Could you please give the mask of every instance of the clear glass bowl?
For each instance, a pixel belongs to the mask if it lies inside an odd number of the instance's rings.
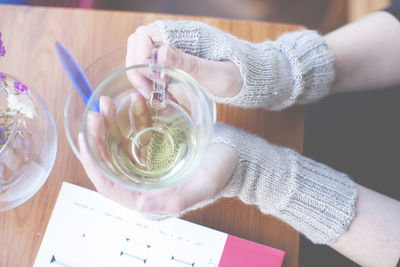
[[[200,164],[210,144],[213,133],[213,127],[216,117],[216,110],[215,103],[209,101],[204,94],[200,85],[189,75],[179,70],[167,67],[157,66],[157,71],[162,71],[167,78],[167,88],[166,108],[154,109],[149,104],[150,100],[146,98],[146,107],[151,115],[153,124],[143,128],[134,130],[130,126],[128,113],[122,115],[130,106],[130,95],[139,90],[128,79],[127,73],[132,72],[149,73],[154,71],[154,65],[138,65],[125,68],[125,49],[116,49],[96,60],[84,71],[93,88],[96,88],[86,106],[74,88],[70,90],[65,109],[65,127],[70,144],[75,154],[79,158],[78,134],[82,131],[86,146],[92,159],[105,176],[118,183],[137,190],[146,190],[174,185],[186,179]],[[107,152],[105,157],[101,152],[105,150],[90,133],[87,122],[88,114],[96,111],[91,111],[90,107],[105,95],[112,99],[116,106],[118,122],[112,127],[125,136],[120,141],[120,136],[109,138],[111,131],[107,131]],[[151,135],[150,141],[146,145],[148,149],[144,160],[135,151],[142,149],[142,145],[138,145],[138,140],[145,135]],[[130,150],[120,157],[120,151]],[[165,142],[160,146],[153,146],[161,142]]]
[[[23,203],[31,197],[39,190],[46,180],[53,166],[55,160],[57,147],[57,138],[55,122],[49,110],[40,97],[30,88],[25,87],[19,82],[21,93],[15,87],[15,82],[19,83],[15,78],[5,73],[6,78],[0,82],[0,114],[1,112],[0,125],[0,211],[9,210]]]

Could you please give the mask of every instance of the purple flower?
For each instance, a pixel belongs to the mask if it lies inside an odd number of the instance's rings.
[[[27,93],[28,89],[27,86],[22,83],[18,81],[14,81],[14,88],[16,89],[18,93],[23,94],[27,94],[28,92]]]
[[[0,81],[4,81],[6,77],[6,75],[4,75],[1,71],[0,74]]]
[[[7,141],[3,139],[3,134],[4,134],[3,130],[3,126],[0,126],[0,143],[3,144]]]
[[[3,43],[1,37],[2,35],[0,31],[0,57],[4,56],[6,52],[5,47],[4,48]]]
[[[4,56],[5,55],[6,51],[4,46],[0,46],[0,57]]]

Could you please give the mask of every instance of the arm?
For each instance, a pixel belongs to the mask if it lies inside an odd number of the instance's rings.
[[[85,169],[89,177],[100,193],[129,207],[143,212],[176,215],[207,205],[220,197],[237,197],[247,204],[256,204],[263,213],[272,215],[286,222],[315,243],[328,245],[350,259],[363,266],[395,266],[400,256],[400,202],[356,184],[346,175],[302,156],[291,150],[275,146],[260,138],[227,125],[217,124],[214,141],[202,165],[191,179],[175,187],[147,192],[137,192],[112,182],[99,172],[90,158],[80,136],[80,150]],[[102,128],[101,124],[113,119],[113,105],[111,100],[102,98],[100,102],[101,113],[93,113],[93,125],[100,125],[89,130]],[[100,138],[95,131],[92,136]]]
[[[358,194],[358,199],[356,203],[356,214],[350,226],[349,230],[342,235],[336,242],[330,245],[335,250],[354,261],[363,266],[395,266],[399,260],[400,254],[400,202],[390,198],[357,184]]]
[[[298,154],[291,150],[275,146],[262,139],[229,126],[218,126],[217,131],[217,141],[226,144],[234,149],[238,157],[238,165],[230,181],[220,194],[224,196],[238,196],[244,203],[257,205],[263,213],[270,214],[284,221],[289,224],[316,244],[326,244],[362,266],[395,266],[400,256],[400,201],[395,200],[354,183],[346,174],[334,170]]]
[[[193,21],[156,21],[153,25],[140,27],[130,37],[128,41],[128,50],[126,60],[127,65],[149,61],[151,45],[155,42],[163,42],[171,45],[161,47],[159,55],[160,63],[181,69],[190,74],[202,84],[206,95],[216,102],[248,108],[262,108],[270,110],[280,110],[295,104],[302,104],[317,100],[328,94],[334,78],[333,54],[329,49],[325,39],[316,32],[309,30],[298,31],[284,34],[275,41],[267,40],[261,43],[252,43],[241,39],[201,22]],[[138,79],[137,75],[131,75],[130,80]]]
[[[389,87],[400,83],[400,69],[398,65],[400,61],[400,23],[397,19],[387,12],[380,11],[369,15],[355,22],[342,27],[326,35],[325,38],[329,47],[333,52],[335,59],[334,65],[336,74],[334,83],[330,93],[349,91],[379,88]]]
[[[165,48],[160,53],[161,63],[182,69],[192,75],[205,87],[209,97],[216,101],[249,108],[260,107],[267,109],[282,109],[294,104],[302,104],[318,100],[329,93],[386,87],[400,84],[400,71],[397,65],[400,60],[400,22],[390,13],[381,11],[374,13],[334,31],[323,37],[312,31],[300,31],[283,35],[274,42],[267,41],[259,44],[250,43],[201,23],[191,22],[159,21],[152,25],[140,28],[130,38],[128,47],[145,47],[155,41],[163,41],[180,49]],[[148,60],[149,53],[140,53],[128,48],[127,65]]]

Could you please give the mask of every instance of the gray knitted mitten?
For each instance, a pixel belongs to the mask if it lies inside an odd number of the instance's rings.
[[[236,151],[239,159],[237,167],[231,179],[217,197],[231,197],[238,196],[245,204],[256,204],[263,213],[272,215],[286,222],[315,243],[322,244],[328,244],[332,243],[347,230],[355,214],[355,203],[357,195],[356,185],[348,176],[300,155],[292,150],[273,145],[261,138],[227,125],[218,123],[216,127],[216,133],[213,143],[223,143],[228,145]]]
[[[275,41],[265,41],[261,43],[251,43],[200,22],[186,21],[157,21],[153,24],[159,28],[164,41],[187,53],[207,59],[217,61],[230,60],[237,66],[241,74],[244,84],[239,94],[231,98],[222,98],[214,96],[210,92],[206,92],[210,98],[217,102],[230,104],[247,108],[253,108],[260,107],[272,110],[279,110],[295,104],[302,104],[317,100],[329,93],[330,86],[334,79],[333,56],[324,39],[316,31],[305,30],[284,34]]]

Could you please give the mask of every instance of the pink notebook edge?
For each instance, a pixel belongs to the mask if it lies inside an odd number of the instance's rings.
[[[285,254],[285,251],[284,251],[258,243],[234,236],[228,235],[221,257],[218,267],[244,267],[242,266],[251,267],[279,267],[282,265]]]

